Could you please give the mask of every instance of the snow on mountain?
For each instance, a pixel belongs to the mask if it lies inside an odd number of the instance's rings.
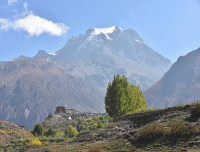
[[[57,54],[53,53],[49,53],[48,54],[56,56],[55,55]]]
[[[141,43],[139,40],[136,39],[134,40]]]
[[[116,30],[116,26],[112,26],[114,27],[104,28],[94,28],[93,32],[92,30],[90,37],[86,40],[90,41],[97,35],[101,34],[102,32],[106,37],[107,39],[112,40],[108,35],[108,34],[113,33],[114,30]]]
[[[73,37],[67,41],[66,45],[61,49],[56,52],[56,56],[51,59],[62,65],[67,71],[76,76],[85,79],[88,83],[95,84],[102,90],[106,90],[108,82],[112,81],[114,74],[126,75],[129,81],[135,85],[140,85],[141,90],[145,90],[162,77],[165,72],[170,68],[171,64],[170,60],[167,59],[155,52],[149,47],[145,44],[143,40],[134,30],[130,29],[123,31],[117,26],[115,26],[108,28],[92,28],[88,29],[84,35],[80,35],[77,37]],[[134,77],[133,73],[138,75]],[[139,78],[144,77],[141,79]]]
[[[69,38],[64,47],[53,54],[40,50],[37,55],[32,58],[36,59],[41,57],[51,61],[55,62],[60,66],[75,76],[80,77],[84,79],[89,83],[96,84],[100,89],[105,91],[107,87],[108,82],[112,80],[114,75],[118,74],[127,76],[128,80],[135,85],[140,85],[141,90],[145,90],[162,77],[165,72],[171,67],[171,61],[165,58],[159,54],[153,51],[150,47],[146,45],[141,37],[133,29],[129,29],[122,31],[122,29],[116,26],[106,28],[91,28],[87,30],[85,34],[81,34],[77,37]],[[136,78],[132,75],[133,73],[138,75]],[[144,77],[141,79],[138,77]]]

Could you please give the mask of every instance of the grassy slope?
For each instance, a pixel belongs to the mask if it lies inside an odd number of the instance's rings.
[[[13,151],[15,149],[26,151],[73,151],[73,152],[77,151],[81,151],[86,152],[89,148],[93,146],[97,146],[101,147],[104,151],[108,152],[115,151],[155,151],[195,151],[196,147],[196,151],[200,150],[200,146],[197,145],[200,143],[200,134],[197,134],[192,137],[183,139],[183,138],[178,139],[173,141],[172,139],[168,140],[163,139],[162,137],[154,139],[149,142],[136,142],[134,137],[136,133],[144,128],[142,125],[140,127],[127,132],[121,133],[117,135],[114,133],[110,133],[113,127],[116,126],[120,127],[124,124],[131,123],[131,121],[122,121],[118,122],[114,122],[107,125],[102,128],[87,132],[88,133],[82,133],[77,136],[77,138],[71,139],[63,139],[63,137],[54,137],[44,138],[44,139],[41,145],[30,145],[25,142],[22,144],[21,142],[17,142],[7,145],[1,145],[2,150],[5,149]],[[182,116],[188,115],[192,115],[187,112],[185,113],[176,113],[166,116],[162,122],[158,123],[164,127],[169,127],[178,122],[187,123],[194,123],[198,130],[200,130],[199,123],[200,125],[200,118],[193,118],[190,116],[186,118]],[[192,147],[189,145],[194,145]]]

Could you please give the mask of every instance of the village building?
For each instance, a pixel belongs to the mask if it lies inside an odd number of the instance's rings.
[[[64,106],[62,107],[56,107],[56,109],[55,113],[61,112],[66,113],[65,107]]]
[[[64,117],[69,120],[73,119],[71,118],[74,117],[76,118],[77,117],[84,119],[85,118],[89,118],[95,116],[104,116],[107,114],[105,113],[99,113],[85,112],[80,112],[76,110],[72,109],[65,109],[65,108],[63,105],[62,107],[60,106],[58,107],[56,107],[56,109],[55,113],[57,113],[61,112],[65,113],[65,116]]]

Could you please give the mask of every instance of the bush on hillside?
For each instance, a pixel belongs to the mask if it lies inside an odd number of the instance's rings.
[[[196,116],[194,117],[199,116],[200,116],[200,104],[199,103],[193,106],[191,106],[190,111],[190,113],[193,115],[191,116]]]
[[[88,149],[88,152],[103,152],[103,150],[98,146],[94,147],[90,147],[90,149]]]
[[[157,123],[153,123],[151,124],[150,124],[146,126],[142,129],[138,131],[134,137],[135,138],[137,142],[148,142],[157,138],[163,136],[164,131],[164,127],[163,127]]]
[[[50,126],[47,131],[46,134],[48,136],[54,135],[53,134],[53,130],[52,126]]]
[[[91,125],[91,129],[94,130],[97,128],[97,124],[95,123]]]
[[[104,126],[100,123],[98,123],[97,126],[97,128],[102,128]]]
[[[39,139],[34,139],[32,138],[29,142],[29,144],[40,145],[41,145],[41,143]]]
[[[167,138],[177,139],[179,138],[183,138],[187,137],[185,138],[191,137],[191,136],[196,134],[197,133],[196,128],[193,124],[189,123],[183,124],[185,123],[175,123],[177,124],[173,124],[171,127],[170,133],[169,131],[168,133],[164,135],[166,139]]]
[[[43,129],[44,131],[42,124],[40,123],[37,124],[36,123],[32,132],[34,136],[39,136],[43,134]]]
[[[69,136],[71,139],[71,137],[75,137],[78,133],[79,132],[70,125],[67,129],[66,127],[65,136]]]
[[[62,136],[63,135],[62,132],[58,131],[60,130],[54,129],[53,129],[51,125],[46,131],[45,129],[43,134],[46,136],[56,136],[61,135]]]
[[[102,116],[101,115],[99,119],[102,120],[105,118]]]
[[[137,132],[132,139],[136,142],[147,143],[158,138],[163,137],[164,137],[164,139],[172,140],[176,140],[181,138],[182,139],[186,137],[187,138],[191,137],[191,136],[196,134],[197,133],[196,128],[193,124],[189,123],[185,124],[186,123],[176,123],[172,125],[170,130],[165,130],[163,126],[157,123],[153,123],[146,126]]]
[[[93,121],[98,121],[99,119],[99,117],[97,116],[95,116],[93,117],[92,118]]]

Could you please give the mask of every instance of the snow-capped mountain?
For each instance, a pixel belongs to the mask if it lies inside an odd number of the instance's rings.
[[[100,89],[106,91],[107,86],[109,81],[113,81],[113,76],[118,74],[127,76],[129,82],[135,85],[139,85],[142,91],[143,91],[149,87],[163,76],[164,73],[169,69],[171,65],[170,61],[154,51],[144,43],[143,39],[133,30],[129,29],[124,31],[123,30],[115,26],[114,27],[99,29],[94,28],[88,29],[84,35],[80,35],[77,37],[73,37],[67,41],[66,45],[55,53],[56,55],[51,59],[60,63],[62,62],[63,67],[72,74],[83,78],[87,81],[91,83],[95,83]]]
[[[80,34],[78,37],[73,37],[68,40],[63,48],[55,52],[55,54],[46,53],[45,51],[40,50],[37,55],[32,58],[34,59],[42,57],[51,61],[55,62],[60,66],[65,69],[72,74],[78,77],[81,77],[89,83],[97,85],[101,90],[106,91],[107,86],[109,81],[113,81],[113,76],[118,74],[127,76],[129,82],[135,85],[139,85],[142,91],[143,91],[152,85],[163,76],[163,75],[171,66],[171,62],[170,60],[155,52],[149,47],[145,44],[143,40],[134,30],[130,29],[123,31],[120,27],[115,26],[108,28],[92,28],[88,29],[84,35]]]
[[[68,40],[63,48],[54,53],[48,53],[43,50],[41,50],[33,57],[20,56],[12,61],[7,62],[3,62],[0,65],[0,103],[4,110],[0,115],[3,120],[15,122],[17,124],[25,124],[26,127],[33,128],[34,123],[41,122],[46,118],[48,114],[55,110],[56,106],[63,106],[81,111],[94,111],[105,112],[104,98],[109,81],[112,81],[115,74],[126,75],[129,82],[135,85],[139,85],[141,90],[143,91],[148,88],[161,78],[164,74],[171,66],[171,62],[147,46],[139,35],[135,31],[130,29],[124,31],[116,26],[115,27],[100,29],[92,28],[87,30],[85,34],[77,37],[73,37]]]

